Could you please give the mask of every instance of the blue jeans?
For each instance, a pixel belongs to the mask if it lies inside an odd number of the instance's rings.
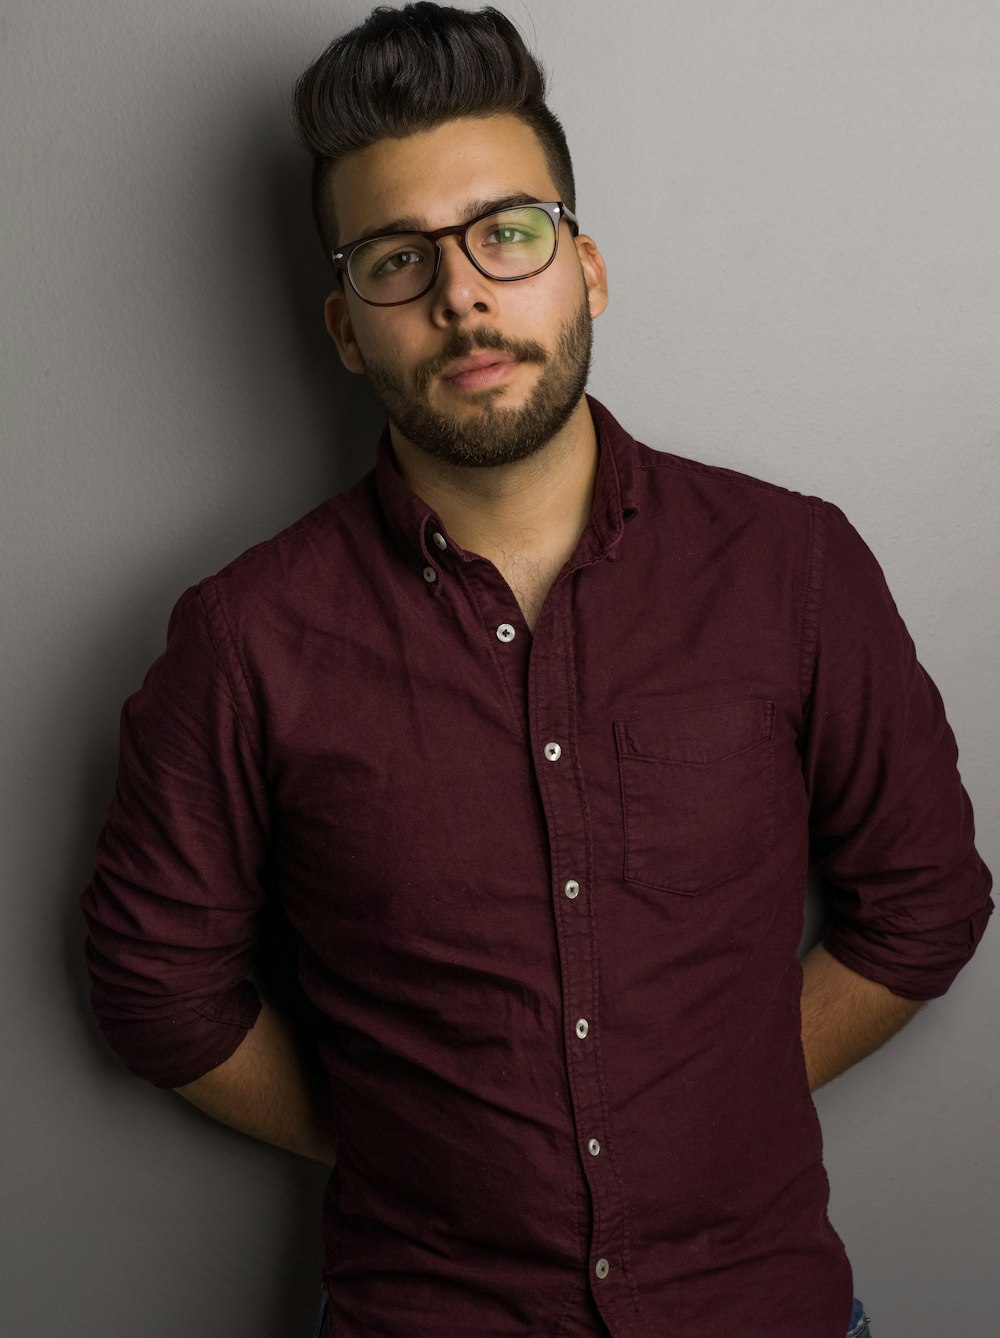
[[[850,1327],[846,1338],[872,1338],[869,1322],[862,1302],[855,1297]],[[327,1303],[324,1297],[320,1314],[313,1338],[328,1338],[328,1333],[326,1327]]]
[[[861,1301],[855,1297],[851,1321],[851,1326],[848,1333],[847,1338],[872,1338],[868,1318],[865,1314],[864,1307]]]

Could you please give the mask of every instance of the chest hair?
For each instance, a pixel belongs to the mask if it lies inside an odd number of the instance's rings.
[[[546,597],[562,565],[561,560],[543,558],[519,550],[514,552],[506,552],[494,560],[494,564],[506,581],[519,606],[529,628],[533,633]]]

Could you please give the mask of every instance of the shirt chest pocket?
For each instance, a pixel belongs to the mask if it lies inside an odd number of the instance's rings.
[[[625,852],[624,876],[627,881],[678,894],[695,895],[750,869],[768,852],[774,836],[774,786],[772,748],[775,703],[760,698],[701,706],[680,707],[615,722],[624,818]]]

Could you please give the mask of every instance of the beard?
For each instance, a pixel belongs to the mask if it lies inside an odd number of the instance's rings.
[[[524,460],[541,450],[565,425],[582,397],[589,375],[592,350],[592,321],[586,294],[577,312],[560,327],[554,351],[550,352],[537,342],[508,338],[492,326],[454,334],[440,353],[416,369],[411,391],[400,373],[393,366],[364,358],[368,381],[391,422],[408,441],[431,456],[454,465],[473,467],[496,467]],[[503,408],[504,386],[481,391],[479,410],[460,417],[433,409],[427,399],[428,386],[447,364],[481,349],[500,351],[524,362],[537,362],[544,368],[530,396],[520,408]]]

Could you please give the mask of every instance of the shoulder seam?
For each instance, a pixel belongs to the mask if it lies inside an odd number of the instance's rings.
[[[672,469],[679,473],[696,475],[746,485],[762,491],[795,499],[806,499],[808,495],[794,489],[762,479],[725,466],[708,464],[646,446],[644,455],[639,462],[639,468],[645,470],[664,468]]]
[[[216,583],[216,578],[211,577],[196,587],[213,647],[225,679],[235,715],[248,747],[258,766],[263,773],[263,758],[251,735],[240,707],[240,695],[228,665],[229,659],[238,669],[244,698],[251,713],[253,709],[247,673],[231,630]],[[224,655],[220,641],[224,641],[228,656]],[[217,615],[219,626],[217,627],[213,612]]]
[[[803,709],[810,693],[813,675],[813,668],[818,638],[825,572],[826,542],[825,505],[819,498],[809,497],[809,545],[806,567],[806,578],[800,627],[799,682],[800,702]]]

